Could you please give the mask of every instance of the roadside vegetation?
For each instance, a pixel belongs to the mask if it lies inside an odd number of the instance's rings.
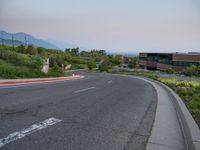
[[[61,71],[59,71],[54,68],[56,68],[56,64],[53,64],[51,68],[50,69],[48,74],[41,72],[41,69],[43,64],[46,59],[44,56],[37,54],[35,48],[34,51],[32,46],[26,47],[28,48],[22,47],[20,46],[13,49],[12,47],[6,46],[0,46],[0,78],[7,78],[11,79],[20,78],[30,78],[47,77],[51,77],[62,76],[65,74]],[[22,50],[23,48],[23,52]]]
[[[167,85],[173,89],[182,99],[193,116],[199,126],[200,126],[200,82],[192,81],[178,80],[175,78],[171,78],[161,77],[163,78],[158,78],[157,80]]]
[[[86,69],[92,71],[94,70],[103,72],[108,71],[114,67],[119,68],[126,66],[130,68],[134,68],[136,64],[135,58],[129,57],[125,57],[121,55],[111,55],[107,54],[105,50],[100,50],[80,51],[79,48],[68,48],[64,51],[58,50],[52,50],[40,47],[35,47],[31,45],[27,46],[21,45],[17,47],[6,46],[4,45],[0,45],[0,78],[27,78],[50,77],[57,77],[66,75],[65,71],[70,70],[82,69]],[[40,71],[48,58],[49,60],[49,72],[46,74]]]

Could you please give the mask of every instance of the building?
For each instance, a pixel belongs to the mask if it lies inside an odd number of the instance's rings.
[[[200,53],[140,53],[139,56],[139,67],[143,69],[152,70],[159,70],[163,71],[167,69],[167,68],[171,68],[176,71],[178,72],[182,72],[183,71],[188,67],[192,66],[193,65],[200,66]]]

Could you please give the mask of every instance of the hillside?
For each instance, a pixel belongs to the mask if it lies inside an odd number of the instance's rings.
[[[25,44],[20,41],[16,40],[5,39],[1,38],[0,37],[0,42],[3,46],[4,45],[12,46],[12,43],[15,47],[21,45]]]
[[[85,69],[94,70],[98,69],[100,71],[108,71],[114,67],[119,67],[125,63],[127,67],[134,68],[136,64],[136,59],[128,57],[123,57],[119,55],[108,55],[105,50],[79,51],[79,48],[65,49],[65,51],[56,50],[52,50],[40,47],[35,47],[31,45],[26,47],[22,45],[13,48],[12,46],[0,45],[0,78],[30,78],[39,77],[60,76],[64,76],[65,67],[70,67],[67,69]],[[42,73],[41,70],[44,63],[49,57],[49,73],[47,74]]]
[[[21,32],[15,33],[11,33],[3,31],[0,31],[0,43],[3,44],[8,45],[12,45],[12,38],[13,36],[14,46],[19,46],[20,44],[33,45],[35,47],[42,47],[50,49],[59,49],[58,47],[51,43],[44,40],[38,39],[35,37],[26,33]]]

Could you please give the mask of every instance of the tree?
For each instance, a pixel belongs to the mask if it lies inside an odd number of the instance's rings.
[[[73,48],[71,49],[71,53],[73,56],[77,56],[79,53],[79,48]]]
[[[130,68],[135,68],[136,66],[137,61],[136,58],[133,58],[129,61],[128,66]]]
[[[56,62],[56,58],[52,56],[49,58],[49,66],[52,67],[53,67],[55,62]]]
[[[34,55],[36,56],[30,56],[31,60],[31,63],[28,65],[32,68],[39,69],[41,69],[41,67],[43,64],[43,60],[40,56]]]
[[[65,51],[65,53],[70,53],[71,51],[71,49],[70,48],[66,48]]]
[[[96,63],[93,61],[89,61],[87,64],[89,70],[91,70],[96,67]]]
[[[89,57],[89,52],[85,51],[81,51],[80,54],[81,56],[85,57]]]
[[[46,53],[45,48],[39,47],[37,49],[38,54],[40,54],[42,56],[46,56]]]
[[[53,73],[54,72],[61,73],[62,72],[62,68],[58,66],[58,65],[55,61],[52,68]]]
[[[27,49],[26,50],[27,53],[31,55],[36,55],[38,53],[36,49],[35,49],[33,45],[28,45]]]
[[[122,59],[124,64],[128,64],[130,61],[128,57],[122,56]]]
[[[101,72],[106,71],[107,72],[111,67],[108,60],[104,60],[99,66],[99,69]]]
[[[110,59],[109,59],[112,64],[116,65],[120,65],[121,63],[121,59],[119,57],[115,57],[111,56]]]
[[[64,62],[64,57],[63,59],[62,55],[56,55],[56,61],[59,66],[63,66],[62,65]]]
[[[18,46],[16,50],[17,52],[21,53],[25,53],[25,46],[21,44],[21,45]]]
[[[106,51],[104,50],[99,50],[99,53],[102,55],[106,55]]]

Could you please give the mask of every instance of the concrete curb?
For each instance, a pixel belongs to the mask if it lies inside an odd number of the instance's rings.
[[[62,77],[52,78],[48,78],[32,79],[18,79],[14,80],[16,79],[11,80],[13,79],[8,80],[10,79],[6,80],[0,80],[0,87],[2,86],[17,85],[33,84],[36,83],[47,83],[60,81],[64,81],[71,80],[80,79],[84,77],[85,76],[76,75],[72,75],[74,76],[66,77]]]
[[[194,120],[192,116],[185,105],[182,99],[170,88],[166,85],[158,81],[146,78],[139,77],[137,78],[144,79],[150,81],[150,83],[153,82],[159,85],[165,89],[168,93],[170,97],[172,102],[174,105],[176,109],[177,114],[179,122],[182,132],[184,140],[186,150],[200,150],[200,131],[198,126]]]
[[[186,149],[191,150],[199,150],[200,148],[200,131],[198,126],[191,115],[187,108],[180,97],[170,88],[164,84],[157,81],[151,80],[154,82],[155,82],[160,85],[168,91],[168,92],[171,96],[172,101],[176,108],[177,113],[179,118],[180,126],[181,126],[184,137],[184,140],[186,145]]]
[[[82,72],[87,71],[89,70],[85,69],[76,69],[74,70],[67,70],[64,72],[68,73],[75,72],[79,72],[84,71]]]
[[[148,79],[139,77],[134,77],[136,78],[145,81],[143,82],[147,82],[153,86],[157,92],[158,100],[155,118],[153,127],[152,128],[151,135],[148,141],[146,148],[146,150],[181,150],[186,149],[184,138],[180,124],[179,117],[178,117],[176,108],[173,103],[171,99],[171,96],[169,96],[169,92],[160,85]]]

